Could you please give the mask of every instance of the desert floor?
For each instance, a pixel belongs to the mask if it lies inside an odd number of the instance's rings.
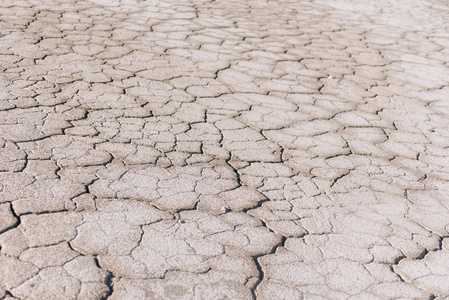
[[[0,0],[0,299],[77,300],[120,299],[257,299],[261,300],[376,299],[445,299],[449,294],[449,8],[446,0],[169,0],[163,1],[121,0]]]

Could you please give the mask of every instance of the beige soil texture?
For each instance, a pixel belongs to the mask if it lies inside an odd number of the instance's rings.
[[[447,0],[73,0],[0,0],[0,299],[72,300],[205,299],[311,300],[328,299],[447,299],[449,293],[449,9]]]

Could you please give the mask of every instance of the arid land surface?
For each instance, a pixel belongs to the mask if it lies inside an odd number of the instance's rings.
[[[122,299],[286,299],[290,300],[347,299],[448,299],[449,286],[449,6],[444,0],[297,0],[182,0],[150,1],[128,0],[0,0],[0,299],[77,300]]]

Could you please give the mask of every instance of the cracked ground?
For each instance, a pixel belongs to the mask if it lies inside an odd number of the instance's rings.
[[[446,299],[449,295],[449,11],[446,0],[267,0],[89,0],[0,0],[0,299],[111,299],[291,299]]]

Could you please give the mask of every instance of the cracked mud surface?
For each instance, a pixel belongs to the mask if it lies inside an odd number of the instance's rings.
[[[352,1],[174,0],[160,1],[114,0],[66,1],[0,0],[0,299],[308,299],[445,299],[449,294],[449,11],[445,0]]]

